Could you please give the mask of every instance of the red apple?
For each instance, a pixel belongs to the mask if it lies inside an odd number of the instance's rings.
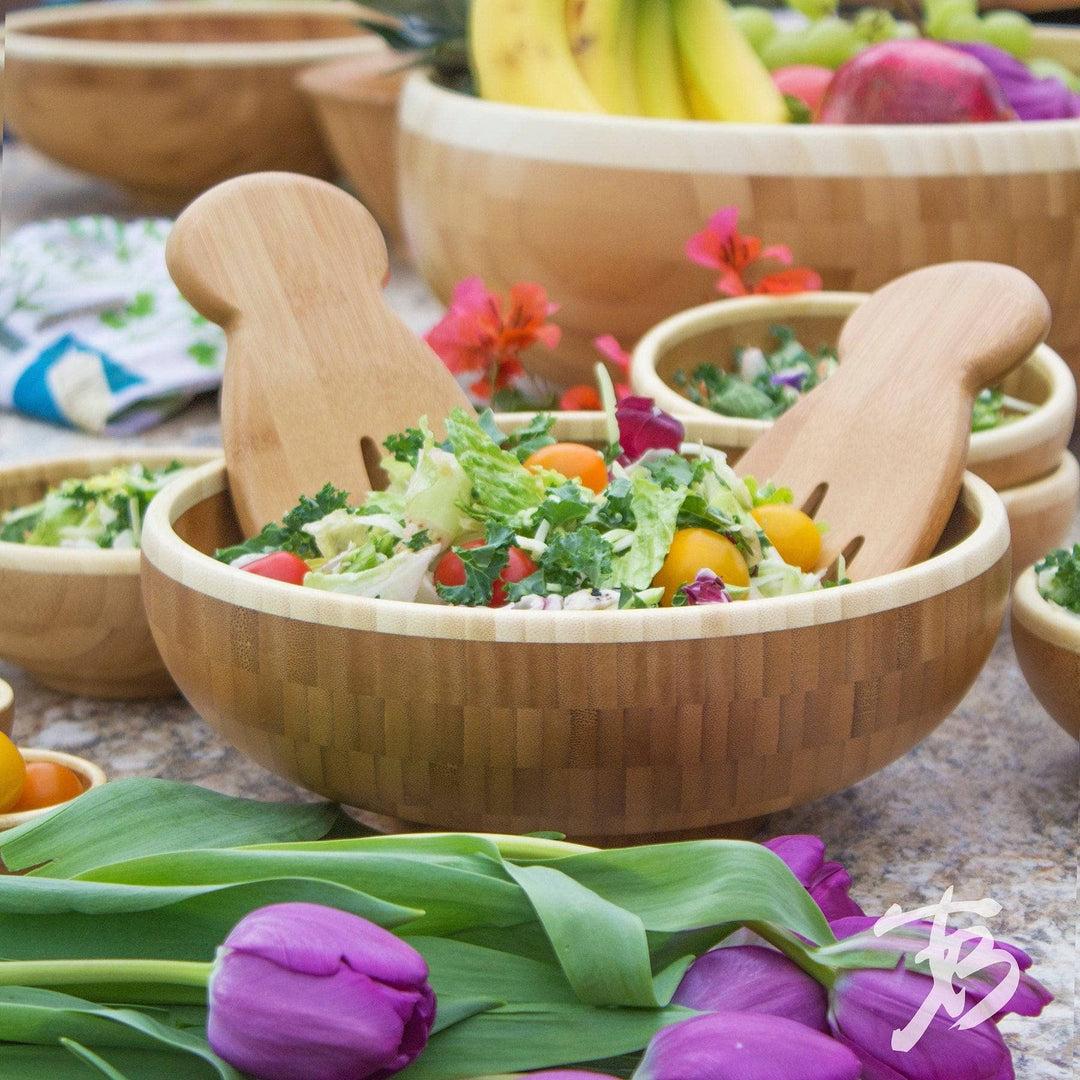
[[[772,79],[782,94],[794,96],[802,101],[807,107],[812,115],[815,115],[825,92],[834,74],[832,69],[814,64],[794,64],[776,69],[772,73]]]
[[[923,39],[898,39],[869,46],[837,69],[821,103],[818,118],[821,122],[859,124],[902,124],[997,121],[1017,119],[989,68],[977,59],[941,43]]]

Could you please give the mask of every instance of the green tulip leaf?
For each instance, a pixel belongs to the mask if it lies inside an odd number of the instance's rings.
[[[63,1040],[56,1046],[8,1044],[0,1045],[0,1076],[14,1080],[102,1080],[102,1076],[124,1080],[219,1080],[219,1075],[209,1063],[190,1055],[162,1050],[137,1050],[122,1048],[109,1048],[92,1055],[100,1061],[106,1061],[101,1055],[107,1055],[107,1072],[89,1056],[78,1055],[70,1041]]]
[[[102,865],[139,856],[200,847],[227,847],[258,843],[318,839],[332,829],[341,811],[331,803],[294,804],[272,803],[226,796],[194,785],[151,778],[128,778],[92,788],[79,797],[0,836],[0,859],[10,873],[29,871],[41,876],[69,877]]]
[[[72,1039],[62,1037],[59,1041],[60,1045],[81,1060],[94,1067],[109,1080],[131,1080],[126,1075],[115,1068],[108,1062],[85,1046]]]

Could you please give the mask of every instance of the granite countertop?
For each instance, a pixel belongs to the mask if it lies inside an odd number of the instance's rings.
[[[993,652],[970,692],[950,717],[919,746],[888,767],[843,792],[772,816],[759,838],[790,832],[814,832],[826,839],[828,856],[846,864],[854,880],[852,894],[868,912],[879,913],[895,903],[905,910],[938,901],[950,885],[960,899],[994,898],[1003,908],[987,925],[994,934],[1022,945],[1035,959],[1033,972],[1057,997],[1038,1019],[1009,1018],[1001,1025],[1013,1050],[1019,1080],[1071,1080],[1080,1056],[1076,1019],[1077,865],[1080,754],[1076,743],[1053,722],[1031,694],[1016,663],[1006,622]],[[102,765],[112,778],[140,775],[191,781],[228,793],[266,799],[309,799],[314,797],[252,763],[225,742],[179,697],[132,702],[105,702],[73,697],[39,687],[12,666],[0,662],[0,676],[11,682],[16,694],[15,733],[19,743],[80,753]],[[50,166],[26,148],[8,148],[4,156],[3,233],[25,220],[89,212],[133,213],[120,192]],[[107,441],[0,412],[0,463],[102,447]],[[129,444],[217,445],[219,433],[215,402],[204,398],[173,420]],[[442,309],[407,265],[395,260],[389,293],[391,305],[418,331],[432,325]],[[1071,528],[1069,542],[1080,540],[1080,517]]]

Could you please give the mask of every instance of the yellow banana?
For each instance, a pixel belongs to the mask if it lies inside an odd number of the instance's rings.
[[[636,0],[566,0],[565,18],[571,51],[585,80],[606,111],[626,115],[640,115],[635,72],[635,36],[634,32]]]
[[[570,50],[565,18],[565,0],[472,0],[469,18],[470,57],[478,92],[485,99],[544,108],[591,112],[604,111],[584,79]]]
[[[786,104],[768,72],[734,21],[727,0],[671,0],[682,68],[694,114],[697,118],[744,122],[785,122],[789,119]]]
[[[680,65],[671,0],[637,0],[636,13],[635,66],[639,99],[642,115],[669,118],[689,118],[693,115],[684,85]]]

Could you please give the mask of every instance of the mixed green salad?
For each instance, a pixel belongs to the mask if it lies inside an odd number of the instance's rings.
[[[770,352],[752,345],[735,349],[732,371],[710,362],[701,364],[688,375],[681,369],[674,374],[673,381],[689,400],[722,415],[738,418],[767,420],[775,419],[833,373],[839,365],[834,346],[822,344],[812,353],[798,341],[792,327],[774,326],[769,329],[776,343]],[[972,432],[990,430],[1035,409],[1031,404],[1008,396],[999,388],[987,388],[980,392],[973,406]]]
[[[151,499],[184,468],[177,460],[162,468],[151,470],[138,463],[116,467],[107,472],[86,478],[66,479],[49,489],[40,501],[6,511],[0,519],[0,540],[31,545],[83,548],[130,549],[139,547],[143,517]]]
[[[683,440],[682,425],[641,398],[627,398],[611,418],[607,453],[581,444],[555,442],[552,416],[538,415],[509,435],[498,429],[489,410],[477,418],[457,409],[445,420],[446,440],[439,442],[425,423],[386,440],[382,464],[390,480],[385,490],[370,492],[359,506],[348,506],[348,494],[329,485],[244,543],[218,551],[217,558],[242,569],[313,588],[361,596],[441,604],[503,606],[537,610],[631,608],[717,602],[797,593],[821,587],[823,574],[813,572],[822,536],[814,523],[791,504],[791,491],[738,478],[719,451]]]
[[[1074,544],[1072,550],[1062,549],[1051,550],[1043,559],[1035,564],[1036,586],[1038,591],[1043,598],[1080,616],[1080,544]]]

